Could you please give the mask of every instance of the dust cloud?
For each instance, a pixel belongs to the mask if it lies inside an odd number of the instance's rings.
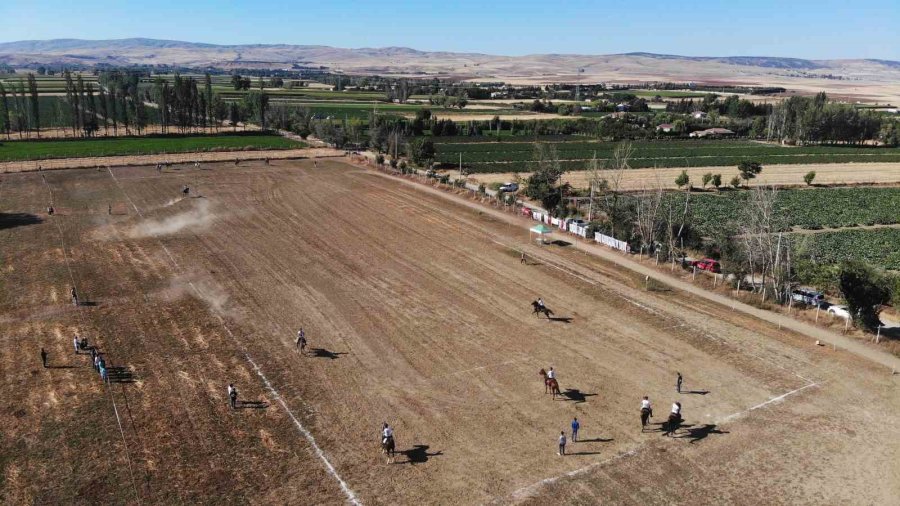
[[[211,203],[204,199],[192,199],[194,203],[193,208],[165,218],[148,220],[133,226],[127,230],[126,235],[130,238],[136,238],[157,237],[175,234],[187,229],[195,232],[205,228],[211,224],[214,216],[211,210]]]

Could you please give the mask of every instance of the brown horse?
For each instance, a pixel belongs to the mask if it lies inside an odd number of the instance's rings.
[[[387,438],[382,438],[382,442],[381,446],[383,455],[387,457],[387,463],[393,463],[395,458],[395,443],[393,437],[389,437]]]
[[[539,316],[542,314],[549,320],[554,313],[554,312],[548,308],[540,305],[536,300],[532,302],[533,311],[532,315]]]
[[[551,393],[554,400],[557,395],[561,395],[561,393],[558,382],[555,378],[549,378],[546,371],[542,369],[538,372],[542,377],[544,381],[545,387],[545,393]]]

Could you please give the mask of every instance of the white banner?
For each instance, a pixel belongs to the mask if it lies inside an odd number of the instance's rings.
[[[621,251],[628,252],[631,250],[627,242],[621,241],[612,237],[596,232],[594,236],[595,241],[599,243]]]

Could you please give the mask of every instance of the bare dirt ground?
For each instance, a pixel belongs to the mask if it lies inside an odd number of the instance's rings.
[[[196,162],[218,162],[239,160],[244,161],[250,160],[312,158],[344,156],[344,151],[325,147],[315,148],[289,149],[285,150],[264,150],[230,151],[146,155],[138,155],[38,160],[7,162],[0,162],[0,173],[12,173],[26,171],[31,171],[68,168],[89,168],[130,165],[138,165],[163,163],[182,164],[192,164]]]
[[[528,245],[526,229],[337,161],[287,161],[210,164],[156,173],[151,166],[9,174],[0,183],[0,212],[25,214],[0,220],[3,293],[0,299],[2,387],[7,400],[0,410],[0,500],[6,503],[342,503],[351,498],[370,504],[586,503],[888,504],[900,497],[899,376],[852,354],[811,346],[808,340],[771,324],[676,290],[644,291],[642,277],[572,248]],[[129,374],[106,388],[70,344],[73,332],[85,335]],[[673,400],[682,401],[686,422],[675,438],[663,438],[657,428],[641,434],[637,410],[642,394],[652,397],[658,423]],[[395,464],[386,464],[377,450],[377,429],[384,419],[395,425],[400,453]],[[568,457],[556,456],[555,440],[574,415],[582,422],[581,442],[570,444]],[[555,401],[545,394],[536,370],[553,365],[566,396]],[[540,295],[556,313],[556,321],[532,317],[527,303]],[[295,330],[303,325],[313,353],[301,357],[294,348]],[[231,411],[224,390],[233,381],[246,403]],[[73,283],[87,304],[76,308],[66,298]],[[687,394],[673,391],[675,371],[684,373]],[[202,197],[178,199],[183,184],[198,189]],[[50,369],[42,369],[37,353],[42,346],[50,352]],[[51,198],[59,213],[51,218],[41,213]],[[528,251],[529,263],[519,264],[517,249]],[[127,214],[107,214],[109,204]]]
[[[900,163],[877,163],[796,164],[766,165],[759,176],[749,182],[752,185],[805,186],[803,176],[812,170],[816,172],[815,183],[832,185],[851,184],[890,184],[900,182]],[[679,168],[660,168],[632,169],[625,171],[620,181],[620,187],[625,190],[637,190],[657,187],[670,188],[677,188],[674,181],[682,170],[686,170],[694,187],[700,187],[703,175],[709,173],[722,174],[723,186],[727,186],[731,179],[740,174],[735,166],[715,166],[713,167]],[[529,173],[491,173],[489,174],[474,174],[468,177],[474,182],[489,184],[514,180],[515,176],[526,177]],[[589,173],[585,171],[570,171],[563,174],[562,179],[575,187],[587,188]],[[611,180],[614,174],[601,170],[601,176]]]

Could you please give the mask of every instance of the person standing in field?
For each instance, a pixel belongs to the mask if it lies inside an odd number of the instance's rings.
[[[577,440],[578,432],[580,428],[580,424],[576,416],[571,423],[571,438],[572,442],[577,442]]]
[[[78,306],[78,297],[76,288],[74,287],[75,286],[71,287],[71,297],[73,304],[73,305]]]
[[[228,394],[230,401],[230,405],[232,409],[236,409],[237,395],[237,391],[233,384],[229,384],[228,389]]]
[[[74,350],[76,355],[80,353],[80,341],[76,333],[73,339],[73,340],[73,342]]]
[[[558,440],[558,455],[560,456],[564,456],[565,454],[566,441],[566,437],[563,430],[562,432],[561,430]]]
[[[526,255],[524,251],[522,251],[520,257],[520,262],[521,264],[525,264],[527,263],[526,259]]]
[[[676,392],[681,393],[682,384],[683,382],[683,378],[680,372],[677,372],[676,387]]]
[[[42,346],[40,353],[41,358],[43,367],[47,368],[48,353],[46,351]]]

